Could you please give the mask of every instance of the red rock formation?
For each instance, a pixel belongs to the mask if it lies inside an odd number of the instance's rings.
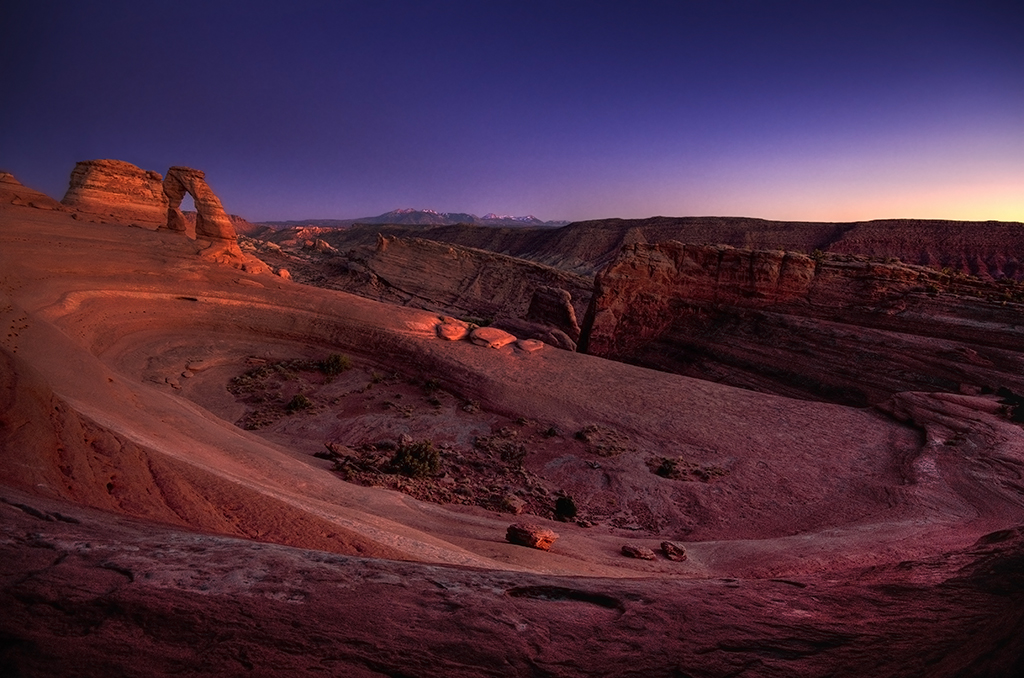
[[[1024,331],[1019,324],[1024,296],[1012,282],[1001,285],[945,275],[926,268],[829,255],[814,260],[802,254],[668,243],[625,246],[620,258],[599,275],[585,325],[584,347],[587,352],[673,372],[786,395],[861,405],[880,402],[894,393],[907,390],[969,392],[1002,386],[1024,390]]]
[[[220,202],[205,180],[205,175],[202,171],[184,167],[176,166],[169,169],[166,177],[163,182],[163,191],[168,201],[166,228],[170,230],[184,232],[186,228],[186,221],[180,209],[181,203],[186,193],[192,195],[196,208],[196,221],[195,228],[197,240],[204,240],[212,242],[216,248],[241,257],[241,253],[237,245],[237,237],[232,223]]]
[[[112,218],[116,220],[148,227],[157,227],[165,223],[167,218],[167,199],[164,194],[161,175],[156,172],[144,170],[130,163],[117,160],[101,159],[78,162],[71,174],[69,188],[62,200],[63,204],[77,211]]]

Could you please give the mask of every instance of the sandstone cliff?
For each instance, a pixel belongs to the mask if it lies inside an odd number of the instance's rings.
[[[979,392],[1004,386],[1024,391],[1024,329],[1020,321],[1024,308],[1024,288],[1009,281],[998,284],[898,263],[881,263],[861,257],[823,255],[816,260],[800,253],[667,243],[626,246],[617,260],[597,277],[594,294],[584,326],[581,348],[590,353],[664,370],[763,391],[858,405],[877,403],[900,390]]]
[[[163,179],[159,173],[142,169],[130,163],[117,160],[102,159],[78,162],[71,174],[69,188],[61,202],[68,207],[84,213],[113,218],[125,222],[154,228],[166,223],[168,202],[163,190]]]

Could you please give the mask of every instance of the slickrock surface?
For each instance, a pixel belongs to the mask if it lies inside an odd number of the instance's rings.
[[[0,182],[0,627],[0,670],[11,675],[294,675],[318,670],[340,675],[996,676],[1024,669],[1024,493],[1024,431],[995,396],[897,392],[881,409],[860,409],[768,395],[564,351],[491,350],[437,338],[438,314],[315,288],[203,259],[181,234],[75,221],[72,214],[14,205]],[[386,487],[344,481],[344,472],[368,476],[394,459],[396,441],[436,441],[439,468],[420,477],[387,475]],[[552,551],[523,548],[504,541],[513,520],[559,531]],[[624,559],[622,543],[658,544],[666,538],[686,547],[687,561]],[[539,512],[564,495],[573,497],[577,522],[555,522]],[[350,355],[354,367],[331,377],[316,368],[334,353]],[[494,508],[461,501],[462,492],[495,497]]]
[[[131,223],[152,228],[165,225],[168,217],[168,200],[164,193],[163,178],[159,173],[142,169],[130,163],[117,160],[102,159],[78,162],[71,174],[69,187],[62,201],[64,205],[78,211],[122,223]]]
[[[617,260],[598,276],[584,331],[583,349],[590,353],[683,374],[774,393],[860,405],[879,403],[899,391],[916,390],[979,393],[1005,387],[1024,393],[1024,287],[1011,281],[992,283],[918,267],[824,254],[817,261],[799,253],[668,243],[627,246]]]
[[[65,209],[63,205],[47,195],[24,186],[11,174],[7,172],[0,172],[0,197],[12,205],[24,207],[30,207],[47,210],[57,210],[61,211]]]
[[[0,638],[0,664],[6,675],[106,677],[113,675],[180,676],[329,674],[370,678],[383,675],[448,676],[756,676],[808,678],[830,676],[1004,677],[1022,675],[1024,650],[1024,540],[1019,529],[991,534],[966,547],[930,558],[846,572],[778,578],[639,579],[569,578],[495,570],[444,567],[348,556],[184,531],[6,492],[0,505]],[[510,546],[543,557],[551,554]]]

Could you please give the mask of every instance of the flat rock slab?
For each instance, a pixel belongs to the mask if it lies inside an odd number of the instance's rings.
[[[470,336],[471,340],[474,344],[491,348],[501,348],[518,340],[515,336],[505,331],[490,327],[481,327],[473,330]]]
[[[534,339],[521,339],[516,342],[516,347],[523,351],[530,353],[538,351],[543,348],[544,342]]]

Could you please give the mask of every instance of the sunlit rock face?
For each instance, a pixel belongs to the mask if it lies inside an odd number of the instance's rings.
[[[63,204],[77,211],[150,227],[158,227],[166,222],[168,201],[164,194],[162,177],[159,173],[142,169],[130,163],[118,160],[101,159],[78,162],[72,172],[68,190],[62,200]]]
[[[861,406],[878,403],[895,393],[912,390],[976,393],[1005,386],[1019,391],[1024,385],[1024,334],[1019,325],[1021,305],[1008,290],[1017,288],[904,264],[869,261],[866,257],[823,255],[813,258],[798,253],[664,242],[659,244],[638,243],[624,247],[619,257],[598,276],[584,328],[583,348],[588,353],[761,391]]]
[[[185,233],[189,222],[179,208],[186,194],[192,195],[196,206],[195,235],[206,255],[215,258],[241,259],[242,255],[237,244],[237,235],[231,219],[206,181],[204,171],[178,166],[169,168],[166,178],[153,171],[144,170],[129,163],[117,160],[92,160],[78,163],[72,173],[69,188],[62,202],[72,210],[115,222]]]
[[[173,231],[186,232],[186,219],[179,208],[186,193],[192,195],[196,209],[195,233],[197,240],[207,240],[213,242],[216,247],[228,249],[233,253],[240,255],[237,245],[237,236],[231,220],[224,210],[220,201],[206,182],[204,172],[186,167],[176,166],[170,168],[163,182],[162,190],[167,200],[166,228]]]

